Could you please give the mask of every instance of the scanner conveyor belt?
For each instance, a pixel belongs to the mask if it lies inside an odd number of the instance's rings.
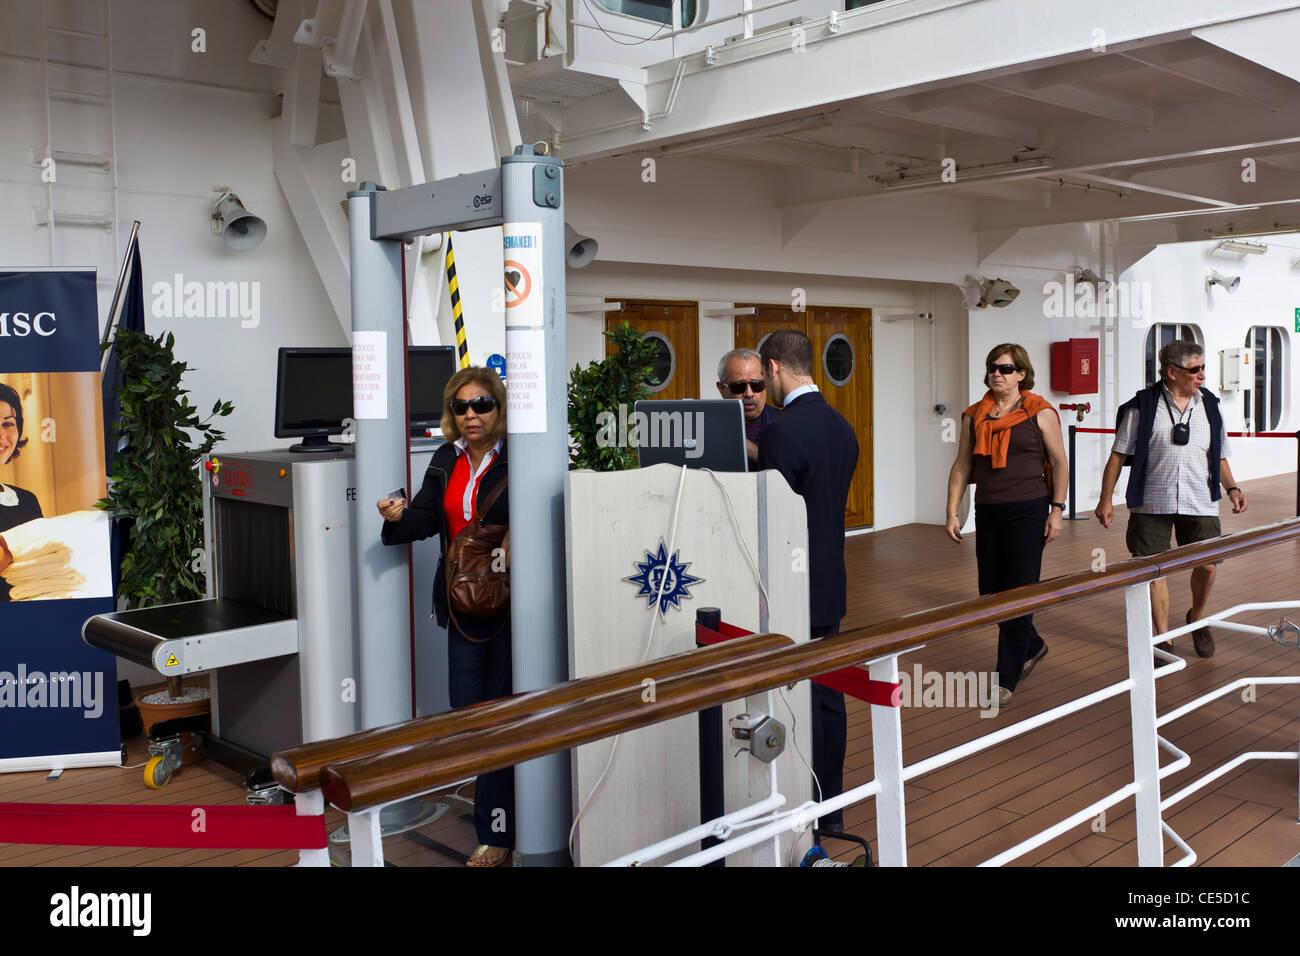
[[[298,649],[297,619],[250,604],[224,599],[212,599],[96,615],[83,624],[83,639],[88,645],[107,651],[126,660],[149,667],[168,677],[295,653]]]

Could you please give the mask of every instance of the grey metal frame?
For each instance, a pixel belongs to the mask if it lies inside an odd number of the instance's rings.
[[[406,549],[380,546],[374,504],[392,488],[411,484],[394,470],[408,452],[403,389],[396,386],[405,336],[401,276],[402,241],[419,235],[516,223],[540,223],[542,241],[542,287],[546,431],[527,434],[516,430],[508,415],[508,457],[514,474],[527,477],[512,483],[510,493],[512,604],[528,611],[512,618],[513,690],[520,692],[557,684],[568,677],[567,618],[563,577],[565,567],[563,485],[568,466],[564,313],[565,271],[562,162],[522,145],[497,168],[391,191],[367,182],[350,194],[353,330],[388,332],[388,419],[356,421],[357,481],[358,632],[362,658],[360,680],[363,726],[367,728],[410,718],[410,674],[397,663],[410,659],[409,593]],[[516,844],[524,865],[567,865],[571,778],[567,752],[516,766]],[[512,328],[506,322],[507,358],[511,350]],[[507,374],[508,398],[518,395]]]

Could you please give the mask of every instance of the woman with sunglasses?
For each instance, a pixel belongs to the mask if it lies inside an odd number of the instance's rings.
[[[434,579],[433,608],[438,625],[447,627],[450,701],[453,708],[467,707],[511,694],[511,638],[508,612],[491,618],[449,611],[446,575],[446,555],[450,542],[471,522],[479,507],[507,477],[506,446],[506,392],[499,376],[488,368],[470,367],[453,374],[444,391],[441,429],[447,441],[434,452],[418,494],[410,503],[394,497],[377,502],[384,522],[380,539],[388,546],[439,536],[442,554]],[[514,786],[513,767],[478,776],[475,791],[475,822],[479,845],[466,863],[473,867],[506,865],[514,842]],[[508,491],[503,490],[482,516],[485,524],[509,524]],[[509,534],[504,541],[508,566]]]
[[[13,562],[13,557],[3,538],[3,533],[26,522],[43,517],[42,509],[35,494],[16,486],[0,483],[0,576]],[[20,396],[15,389],[6,384],[0,384],[0,466],[8,465],[19,456],[28,439],[23,436],[24,422]],[[10,601],[11,586],[0,577],[0,602]]]
[[[985,397],[965,410],[961,424],[958,454],[949,475],[945,531],[952,541],[961,543],[961,520],[957,510],[968,483],[975,483],[976,547],[980,594],[988,594],[1039,581],[1043,548],[1060,534],[1069,472],[1059,418],[1049,402],[1031,391],[1035,375],[1025,348],[1008,342],[994,347],[986,356]],[[999,686],[997,692],[999,706],[1010,703],[1015,687],[1048,652],[1048,647],[1034,627],[1031,614],[999,624],[998,663]]]

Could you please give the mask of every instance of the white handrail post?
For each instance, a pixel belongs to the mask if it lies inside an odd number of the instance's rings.
[[[380,807],[366,810],[348,813],[348,825],[353,867],[384,867],[380,817]]]
[[[1125,590],[1129,671],[1133,684],[1130,694],[1134,781],[1138,788],[1135,800],[1139,866],[1163,866],[1163,836],[1160,805],[1159,754],[1157,735],[1152,622],[1149,583],[1129,585]]]
[[[317,788],[294,795],[294,801],[296,816],[323,816],[325,809],[325,803],[322,791]],[[303,849],[299,850],[299,861],[297,865],[302,867],[317,866],[330,867],[328,846],[323,848]]]
[[[870,704],[874,776],[880,784],[880,792],[876,799],[877,839],[880,866],[906,866],[906,835],[901,718],[901,707]],[[897,655],[892,655],[869,663],[869,672],[871,680],[894,684],[898,682]]]

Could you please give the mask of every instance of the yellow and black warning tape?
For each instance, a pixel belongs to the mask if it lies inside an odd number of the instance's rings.
[[[445,258],[445,265],[449,285],[456,338],[459,368],[467,368],[469,364],[468,350],[457,277],[453,247],[450,232],[447,236],[447,250]]]

